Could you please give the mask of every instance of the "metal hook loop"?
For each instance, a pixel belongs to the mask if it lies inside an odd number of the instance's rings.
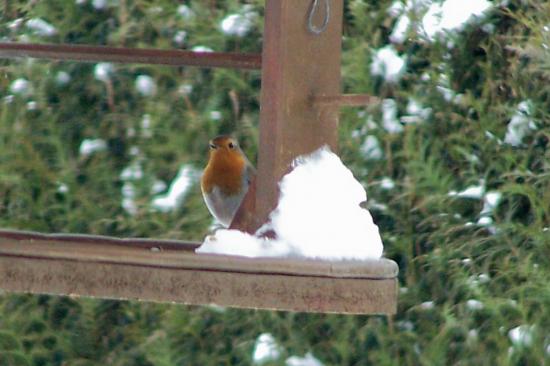
[[[315,15],[319,10],[319,0],[313,0],[308,17],[308,23],[307,25],[308,31],[316,35],[318,35],[325,31],[328,25],[330,18],[330,5],[329,0],[324,0],[325,8],[325,17],[321,26],[319,27],[313,24],[313,19]]]

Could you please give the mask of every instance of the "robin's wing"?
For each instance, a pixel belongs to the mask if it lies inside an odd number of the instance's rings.
[[[256,171],[255,169],[249,161],[248,160],[245,169],[245,174],[247,181],[247,182],[249,186],[252,180],[256,175]]]

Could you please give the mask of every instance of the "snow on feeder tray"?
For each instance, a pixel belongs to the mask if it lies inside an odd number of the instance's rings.
[[[0,289],[10,292],[37,293],[162,302],[173,302],[194,305],[212,304],[231,307],[312,312],[327,312],[356,314],[395,313],[397,264],[387,259],[335,262],[296,258],[253,258],[195,253],[198,243],[137,239],[119,239],[104,237],[76,235],[50,235],[19,231],[1,230],[0,235]]]
[[[392,314],[396,312],[397,284],[397,264],[389,259],[379,258],[382,243],[373,255],[357,255],[349,232],[335,232],[333,246],[351,249],[338,260],[327,252],[310,257],[308,250],[315,247],[315,240],[327,239],[312,235],[307,246],[296,245],[294,239],[303,239],[300,235],[281,235],[288,250],[284,257],[249,257],[195,252],[200,243],[149,239],[123,239],[84,235],[46,234],[0,229],[0,290],[8,291],[180,303],[198,305],[212,304],[234,307],[313,312],[327,312],[357,314]],[[0,43],[0,58],[28,57],[86,62],[110,62],[160,64],[177,66],[224,67],[243,69],[261,69],[262,84],[259,132],[258,174],[230,228],[254,234],[264,224],[279,201],[279,182],[285,174],[290,163],[298,156],[310,153],[325,145],[336,151],[337,141],[338,111],[341,106],[365,106],[378,100],[368,95],[341,95],[341,53],[343,0],[321,2],[314,0],[266,0],[262,55],[215,52],[210,53],[174,50],[135,49],[81,45],[49,45]],[[272,217],[272,229],[281,233]],[[217,240],[225,235],[219,232]]]
[[[278,240],[263,239],[235,230],[220,230],[200,247],[195,243],[141,239],[117,239],[105,237],[76,235],[49,235],[17,231],[0,231],[0,287],[7,291],[91,296],[95,297],[152,301],[169,301],[195,305],[208,304],[237,307],[316,312],[361,313],[394,313],[397,266],[394,262],[381,258],[382,242],[368,211],[358,205],[366,199],[365,191],[335,154],[324,148],[307,157],[297,159],[294,170],[282,179],[280,204],[270,217],[269,229],[277,232]],[[349,236],[339,239],[343,229]],[[320,181],[314,189],[310,183]]]

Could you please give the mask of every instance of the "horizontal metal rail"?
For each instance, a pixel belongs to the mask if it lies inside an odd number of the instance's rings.
[[[33,44],[11,43],[0,43],[0,58],[22,58],[26,57],[53,60],[65,60],[85,62],[101,62],[132,63],[153,64],[175,66],[191,66],[212,68],[216,67],[242,69],[261,69],[261,54],[254,54],[211,52],[198,52],[178,50],[145,49],[137,48],[127,48],[100,46],[57,44]]]

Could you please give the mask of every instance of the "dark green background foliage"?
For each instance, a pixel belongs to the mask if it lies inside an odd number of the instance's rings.
[[[380,124],[381,107],[342,110],[340,132],[340,155],[367,188],[370,201],[387,204],[370,208],[384,239],[386,256],[399,262],[401,289],[396,317],[320,315],[224,309],[41,296],[1,294],[0,301],[0,365],[250,365],[255,341],[260,333],[270,332],[282,346],[282,356],[271,364],[283,364],[286,357],[311,352],[326,365],[538,365],[550,363],[550,153],[550,31],[550,5],[543,1],[509,1],[507,6],[495,7],[484,21],[494,25],[494,32],[484,32],[477,23],[451,35],[455,45],[448,49],[446,41],[427,42],[412,31],[408,40],[395,48],[408,59],[406,71],[398,83],[389,84],[370,74],[372,51],[386,45],[396,20],[388,15],[389,1],[347,0],[346,5],[343,50],[343,85],[346,92],[368,93],[395,100],[402,116],[411,96],[433,111],[424,123],[406,125],[402,133],[390,134],[380,127],[367,131],[378,138],[385,154],[382,160],[367,160],[361,150],[367,117]],[[200,168],[205,162],[208,139],[218,133],[235,132],[250,158],[257,152],[260,72],[116,64],[109,84],[94,78],[94,64],[21,60],[0,60],[0,227],[56,232],[76,232],[108,235],[200,239],[208,232],[210,218],[196,185],[178,210],[168,213],[151,211],[151,186],[155,178],[170,183],[183,163]],[[73,1],[10,1],[1,2],[0,36],[3,40],[78,43],[161,48],[207,46],[218,51],[260,52],[263,2],[249,1],[259,14],[252,30],[245,37],[225,36],[218,26],[224,17],[243,8],[241,1],[195,1],[188,3],[196,15],[188,20],[178,15],[176,1],[121,0],[99,11],[89,2],[79,6]],[[502,193],[502,199],[492,214],[495,231],[477,224],[483,200],[450,197],[447,192],[478,184],[484,178],[486,189]],[[536,129],[530,130],[519,148],[500,143],[519,102],[530,99]],[[135,180],[137,213],[131,216],[121,207],[122,169],[137,160],[142,165],[144,176]],[[10,27],[14,19],[42,18],[55,26],[58,33],[50,37],[35,35],[23,25]],[[135,78],[142,73],[154,77],[158,93],[146,98],[135,91]],[[103,138],[108,149],[83,158],[78,149],[85,138]],[[441,74],[447,74],[449,88],[462,95],[459,102],[447,102],[438,89]],[[531,342],[514,346],[507,332],[520,325],[529,330]],[[20,77],[31,81],[31,93],[9,97],[11,83]],[[152,137],[141,132],[143,115],[151,115]],[[59,70],[69,73],[71,81],[63,86],[54,81]],[[188,32],[183,46],[174,44],[173,36],[179,29]],[[381,177],[391,177],[397,185],[389,191],[381,188]],[[481,301],[482,307],[466,306],[471,299]],[[211,119],[211,111],[221,111],[221,120]],[[181,93],[181,85],[192,85],[191,93]],[[30,101],[36,102],[36,108],[27,108]],[[61,183],[69,190],[58,191]]]

